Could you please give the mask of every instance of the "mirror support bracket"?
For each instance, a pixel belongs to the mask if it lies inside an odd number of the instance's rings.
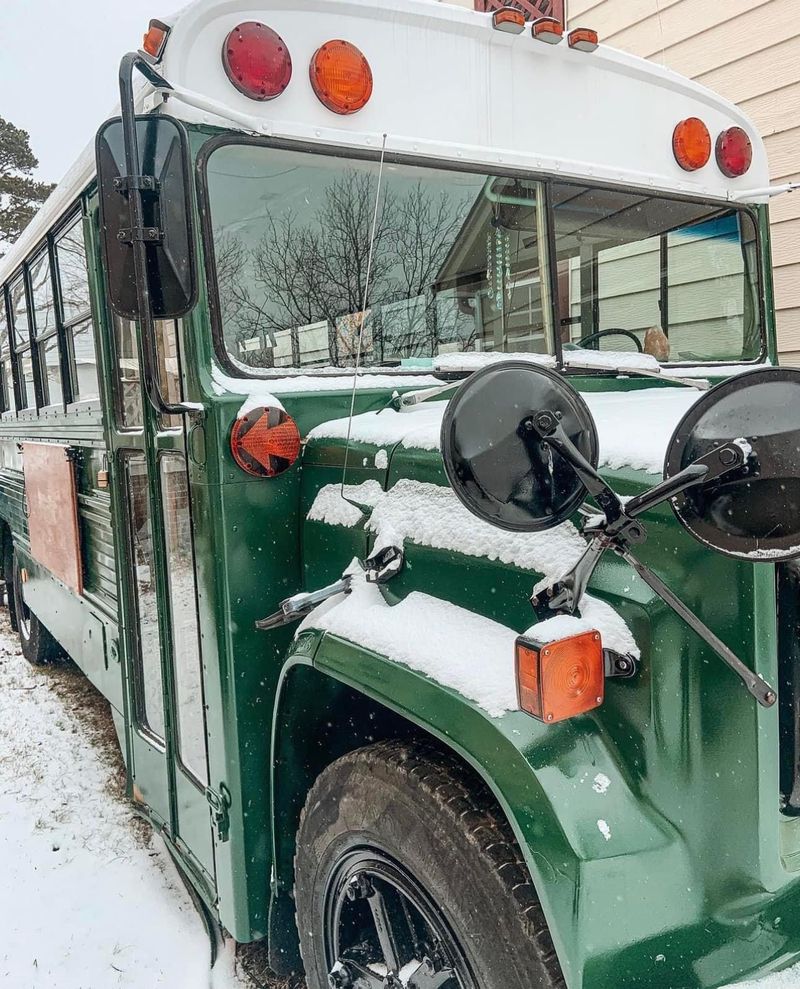
[[[557,415],[549,411],[539,411],[524,420],[522,426],[559,452],[571,465],[605,514],[605,521],[586,530],[591,539],[585,551],[574,567],[557,582],[545,587],[537,585],[530,601],[536,607],[544,594],[549,610],[574,614],[605,551],[610,549],[623,558],[649,587],[665,601],[703,640],[742,681],[751,695],[765,708],[773,707],[777,699],[775,690],[736,656],[667,586],[659,577],[632,554],[630,547],[647,540],[646,530],[635,518],[692,486],[708,482],[745,466],[750,451],[736,442],[723,445],[695,461],[679,473],[625,504],[571,442],[560,425]]]
[[[131,52],[122,57],[119,72],[119,84],[122,126],[123,130],[126,175],[120,177],[116,190],[127,198],[130,214],[130,228],[120,233],[130,236],[136,282],[139,314],[138,327],[143,379],[148,400],[157,412],[168,415],[196,414],[197,408],[191,404],[171,402],[164,396],[159,376],[152,303],[147,273],[147,244],[157,242],[161,235],[160,230],[146,226],[144,222],[143,194],[156,191],[155,182],[149,182],[140,169],[133,80],[134,73],[137,69],[150,84],[161,90],[169,91],[172,87],[139,53]]]

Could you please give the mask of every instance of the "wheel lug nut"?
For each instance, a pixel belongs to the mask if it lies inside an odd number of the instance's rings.
[[[358,873],[348,881],[346,889],[346,895],[349,900],[356,901],[370,897],[374,891],[371,881],[365,873]]]

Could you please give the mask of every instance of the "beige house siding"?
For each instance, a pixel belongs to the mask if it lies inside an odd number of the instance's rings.
[[[663,64],[709,87],[737,104],[754,120],[767,145],[773,182],[800,181],[800,3],[796,0],[569,0],[570,23],[596,28],[604,42]],[[800,193],[776,198],[771,207],[779,351],[783,362],[800,364]]]

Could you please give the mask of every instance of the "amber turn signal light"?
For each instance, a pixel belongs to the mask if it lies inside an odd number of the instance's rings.
[[[560,722],[595,709],[603,704],[605,684],[604,657],[600,633],[593,630],[548,643],[540,643],[524,635],[517,638],[515,645],[516,675],[519,706],[524,711],[540,721],[550,724]]]
[[[532,28],[532,34],[535,39],[550,44],[557,44],[562,41],[564,31],[563,26],[558,19],[548,17],[544,17],[534,21]]]
[[[349,115],[362,109],[371,97],[373,89],[373,75],[368,60],[356,46],[343,40],[331,40],[320,47],[313,56],[310,67],[310,77],[313,90],[320,101],[330,110],[341,115]]]
[[[598,34],[595,30],[584,28],[577,28],[569,33],[568,38],[569,47],[578,51],[585,52],[594,52],[599,46],[599,38]]]
[[[523,12],[513,7],[504,7],[495,11],[493,15],[493,28],[506,33],[519,34],[525,30],[526,23],[525,16]]]
[[[159,60],[163,54],[166,44],[170,29],[169,26],[159,20],[153,19],[149,23],[148,29],[143,38],[142,51],[155,61]]]
[[[676,127],[673,134],[673,150],[677,163],[686,171],[695,171],[705,166],[708,162],[711,155],[712,145],[710,133],[705,123],[697,117],[690,117],[680,122]]]
[[[301,437],[296,423],[284,410],[272,407],[259,407],[234,423],[230,441],[233,458],[242,470],[256,477],[275,477],[289,469],[298,459],[301,447]]]

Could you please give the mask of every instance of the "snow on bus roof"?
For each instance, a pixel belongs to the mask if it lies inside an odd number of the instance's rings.
[[[689,388],[653,388],[634,391],[616,391],[581,394],[596,421],[600,448],[599,465],[611,469],[631,468],[661,475],[667,445],[678,423],[703,393]],[[448,402],[427,402],[402,412],[386,409],[376,413],[364,413],[353,417],[351,430],[347,418],[328,421],[311,430],[307,439],[347,439],[348,432],[352,441],[385,446],[400,445],[407,448],[435,451],[440,448],[441,421]]]

